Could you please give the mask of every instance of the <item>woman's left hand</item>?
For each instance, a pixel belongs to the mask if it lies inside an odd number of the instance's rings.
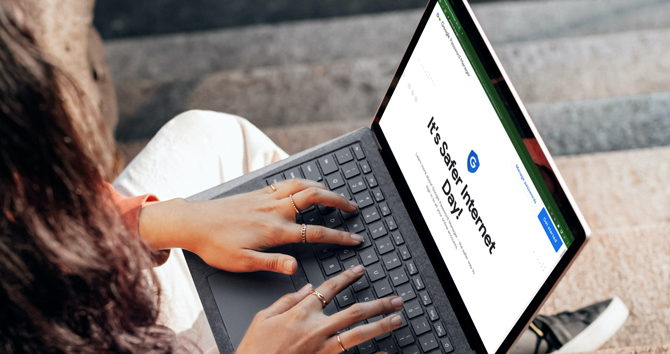
[[[197,254],[211,266],[233,272],[247,272],[265,270],[293,275],[297,268],[297,261],[289,255],[260,252],[265,249],[285,244],[302,242],[302,226],[296,223],[296,208],[302,211],[313,205],[334,207],[346,212],[356,211],[357,205],[336,193],[327,190],[323,184],[303,179],[285,181],[251,192],[209,201],[189,201],[179,199],[149,204],[144,207],[140,215],[140,235],[155,249],[184,248]],[[314,225],[306,225],[306,242],[327,243],[355,246],[362,242],[362,236]]]

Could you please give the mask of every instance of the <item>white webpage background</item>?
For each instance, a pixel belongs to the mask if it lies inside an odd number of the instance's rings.
[[[381,120],[380,125],[463,300],[488,352],[496,351],[566,250],[564,245],[556,252],[537,217],[543,205],[493,107],[438,4],[430,18]],[[431,117],[435,118],[442,140],[446,142],[463,182],[456,186],[427,127]],[[460,194],[465,183],[496,247],[491,255]],[[451,208],[441,187],[449,177],[458,206],[465,208],[459,220],[449,213]],[[469,173],[466,164],[471,149],[478,154],[481,165],[475,173]],[[448,212],[441,217],[427,187],[432,182],[435,196]],[[442,20],[470,74],[469,78],[441,25]],[[533,202],[516,169],[517,163],[537,202]],[[453,226],[455,237],[449,237],[447,222]]]

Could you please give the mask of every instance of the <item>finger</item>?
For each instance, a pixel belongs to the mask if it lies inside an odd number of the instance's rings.
[[[344,348],[348,349],[367,341],[375,337],[399,328],[402,322],[401,317],[395,314],[375,322],[357,327],[353,329],[340,334],[340,340]],[[326,341],[327,352],[335,353],[339,353],[342,351],[335,335]]]
[[[323,295],[327,303],[333,300],[334,296],[362,277],[364,273],[364,266],[358,265],[343,272],[337,276],[326,281],[315,290]],[[321,308],[322,304],[318,297],[314,296],[309,298],[311,304]]]
[[[283,313],[289,310],[302,301],[306,297],[307,297],[312,289],[312,284],[307,284],[297,292],[286,294],[267,308],[265,310],[261,311],[262,315],[266,318],[272,317]]]
[[[400,310],[403,308],[404,302],[400,297],[395,296],[379,299],[374,301],[362,303],[357,303],[345,310],[336,313],[330,316],[328,320],[327,333],[334,333],[345,328],[362,321],[375,316],[395,312]]]
[[[289,275],[294,274],[297,269],[297,261],[292,257],[284,254],[274,253],[266,253],[252,250],[248,250],[244,256],[247,257],[245,270],[249,272],[258,271],[269,271],[278,273],[289,274]]]
[[[306,225],[306,234],[305,241],[311,243],[324,243],[355,246],[363,242],[363,236],[343,231],[336,230],[316,225]],[[302,230],[302,225],[295,224],[295,226],[291,226],[291,230],[296,230],[288,233],[284,242],[289,243],[297,243],[302,242],[301,232]]]
[[[309,187],[294,194],[293,199],[299,211],[307,209],[313,205],[320,205],[330,207],[334,207],[347,212],[352,212],[356,210],[357,206],[355,202],[349,200],[341,195],[334,192],[319,188],[313,187]]]
[[[291,194],[295,194],[308,188],[316,188],[326,190],[326,186],[321,183],[316,182],[311,180],[304,179],[298,178],[300,179],[293,179],[287,180],[274,184],[273,185],[277,191],[275,193],[270,186],[263,189],[267,192],[273,194],[277,199],[281,199],[286,198]]]

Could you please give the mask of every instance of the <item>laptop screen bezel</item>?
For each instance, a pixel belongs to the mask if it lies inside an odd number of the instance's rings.
[[[375,116],[371,127],[380,147],[380,153],[384,160],[429,257],[441,283],[451,303],[460,324],[464,331],[472,349],[479,353],[488,353],[448,269],[438,250],[437,246],[423,217],[380,126],[380,121],[400,79],[438,0],[429,1],[389,87]],[[523,332],[572,262],[586,243],[587,233],[567,195],[563,193],[560,202],[570,208],[563,215],[575,238],[573,243],[558,263],[495,353],[507,353]],[[526,125],[522,128],[530,130],[530,118],[524,111],[504,79],[501,70],[478,29],[464,1],[448,0],[465,33],[475,48],[489,78],[497,84],[498,93],[507,105],[507,110],[523,118],[518,123]],[[550,162],[552,156],[545,155]]]

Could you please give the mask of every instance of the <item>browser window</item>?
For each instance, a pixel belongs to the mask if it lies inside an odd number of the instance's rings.
[[[480,336],[488,352],[495,353],[574,239],[552,197],[539,165],[531,158],[533,142],[520,136],[447,2],[439,1],[421,36],[380,121],[380,125],[396,160]]]

